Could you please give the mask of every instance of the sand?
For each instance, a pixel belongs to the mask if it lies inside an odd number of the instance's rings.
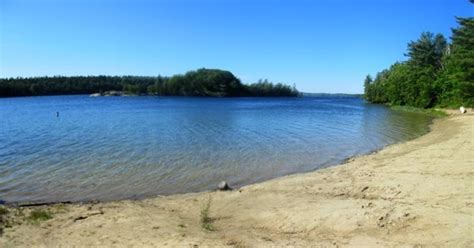
[[[10,209],[10,218],[15,219],[19,222],[6,230],[0,240],[0,247],[108,246],[163,247],[217,247],[228,246],[232,247],[305,246],[327,247],[354,246],[358,247],[405,246],[474,247],[474,114],[452,116],[435,120],[430,133],[406,143],[392,145],[376,153],[351,159],[347,163],[309,173],[288,176],[245,187],[229,192],[208,192],[161,197],[137,201],[119,201],[103,203],[73,204],[23,208],[22,213],[27,216],[32,209],[44,209],[55,214],[52,219],[33,224],[12,215],[20,209]],[[211,198],[209,212],[211,232],[201,226],[201,210]]]

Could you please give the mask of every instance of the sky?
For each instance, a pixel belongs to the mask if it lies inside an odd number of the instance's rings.
[[[368,73],[372,75],[396,62],[405,60],[406,44],[412,40],[416,40],[423,31],[429,31],[451,37],[451,28],[457,26],[455,16],[474,16],[474,5],[465,0],[224,0],[0,0],[0,78],[64,75],[118,75],[169,76],[200,68],[217,68],[231,71],[245,83],[255,82],[260,78],[294,85],[302,92],[359,93],[363,92],[363,80]]]

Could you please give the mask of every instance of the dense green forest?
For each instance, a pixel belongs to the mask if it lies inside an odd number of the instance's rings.
[[[229,71],[214,69],[203,69],[205,68],[194,71],[190,71],[182,75],[176,75],[171,77],[115,76],[82,76],[66,77],[62,76],[50,77],[12,78],[0,79],[0,97],[23,96],[51,95],[74,94],[84,94],[99,93],[112,90],[123,91],[129,94],[140,95],[185,96],[211,96],[228,97],[251,96],[298,96],[298,92],[294,86],[292,87],[279,83],[275,84],[264,80],[248,85],[244,84]]]
[[[374,79],[369,75],[365,78],[364,86],[365,90],[364,95],[369,102],[378,103],[387,103],[393,105],[406,105],[424,108],[429,108],[437,106],[444,107],[474,106],[474,18],[456,18],[460,26],[452,29],[451,45],[443,35],[424,32],[418,40],[408,43],[407,54],[408,60],[403,62],[397,62],[390,67],[378,73]]]

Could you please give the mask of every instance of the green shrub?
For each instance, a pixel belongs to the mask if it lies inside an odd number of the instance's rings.
[[[30,212],[30,214],[27,218],[27,220],[34,224],[37,224],[43,221],[45,221],[50,219],[53,217],[51,213],[45,210],[34,210]]]

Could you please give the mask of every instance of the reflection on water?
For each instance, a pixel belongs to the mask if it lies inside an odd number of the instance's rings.
[[[32,97],[0,99],[0,199],[9,202],[87,200],[95,199],[108,200],[207,190],[214,188],[221,179],[236,187],[292,173],[309,171],[337,163],[351,156],[372,151],[392,143],[414,138],[427,130],[431,119],[423,115],[391,111],[385,107],[367,104],[357,98],[195,98],[173,97],[116,97],[92,98],[85,96],[55,96],[51,97]]]

